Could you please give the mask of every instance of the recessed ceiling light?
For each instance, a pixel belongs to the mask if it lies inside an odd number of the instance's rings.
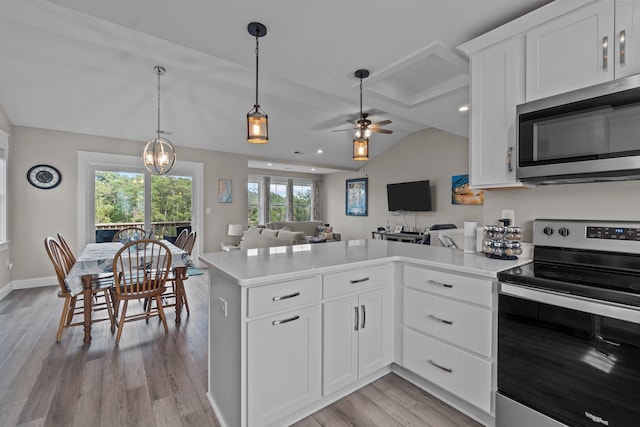
[[[459,112],[466,112],[468,111],[470,107],[469,104],[463,104],[465,105],[461,105],[458,109]]]
[[[273,166],[273,164],[271,163],[266,164],[269,166]]]
[[[311,168],[311,171],[315,171],[316,169],[315,168]]]
[[[322,154],[323,152],[323,150],[321,149],[317,149],[317,154]]]

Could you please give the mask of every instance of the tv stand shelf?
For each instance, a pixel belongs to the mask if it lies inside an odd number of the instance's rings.
[[[372,231],[372,238],[382,240],[389,240],[406,242],[415,243],[422,241],[424,234],[422,233],[396,233],[380,231]]]

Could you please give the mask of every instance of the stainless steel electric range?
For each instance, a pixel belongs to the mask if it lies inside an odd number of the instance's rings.
[[[498,309],[498,392],[496,398],[496,427],[617,426],[640,426],[640,222],[624,221],[550,220],[541,219],[534,222],[534,254],[533,263],[498,273],[500,287]]]

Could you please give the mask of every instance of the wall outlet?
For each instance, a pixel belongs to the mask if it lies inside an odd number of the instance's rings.
[[[511,209],[502,209],[500,219],[509,219],[510,221],[510,225],[515,225],[515,210]]]
[[[221,297],[217,298],[220,300],[218,302],[219,306],[219,310],[223,313],[224,317],[227,317],[228,315],[227,307],[228,305],[226,300],[225,300]]]

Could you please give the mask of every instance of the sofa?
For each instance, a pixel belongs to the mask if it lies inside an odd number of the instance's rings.
[[[334,233],[326,227],[324,222],[320,221],[282,221],[268,223],[263,226],[251,227],[244,231],[240,243],[240,249],[267,248],[265,247],[284,246],[340,240],[340,234]]]
[[[320,239],[324,239],[327,241],[341,240],[341,234],[333,232],[332,227],[327,227],[325,221],[317,221],[309,220],[307,221],[282,221],[272,222],[265,224],[265,228],[276,230],[287,229],[291,231],[297,231],[304,232],[307,237],[313,241],[313,238]],[[325,235],[329,232],[329,236]]]

